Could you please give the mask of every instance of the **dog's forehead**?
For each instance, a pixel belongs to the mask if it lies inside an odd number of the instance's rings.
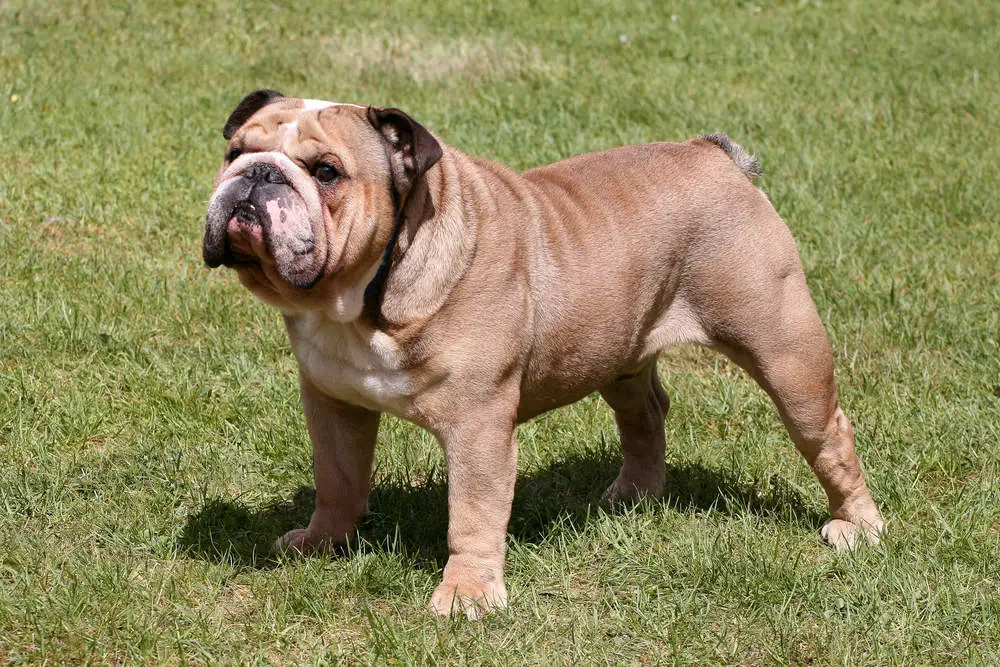
[[[287,106],[283,105],[285,110],[293,112],[294,120],[300,122],[310,118],[318,120],[325,127],[336,123],[337,119],[350,118],[365,118],[367,107],[363,105],[315,99],[302,98],[290,100]],[[280,122],[288,122],[286,118]]]
[[[367,107],[362,105],[314,99],[282,98],[260,109],[245,125],[244,130],[259,129],[269,135],[276,132],[285,133],[291,130],[297,132],[299,127],[310,124],[310,121],[318,121],[325,128],[336,124],[339,118],[364,119]]]
[[[305,140],[309,141],[354,143],[363,133],[358,133],[359,123],[369,127],[366,114],[368,106],[314,99],[284,98],[262,108],[240,130],[244,142],[261,145],[276,144],[285,148]]]
[[[356,123],[361,119],[367,126],[367,107],[362,105],[314,99],[302,99],[297,101],[295,108],[297,115],[294,123],[300,127],[309,127],[312,121],[317,121],[328,139],[332,139],[344,133],[355,134],[357,130]]]
[[[241,129],[236,140],[246,149],[257,151],[278,151],[294,158],[309,161],[319,154],[335,154],[345,169],[359,175],[370,169],[378,169],[384,154],[381,135],[372,127],[367,117],[368,106],[304,98],[283,98],[260,109]]]

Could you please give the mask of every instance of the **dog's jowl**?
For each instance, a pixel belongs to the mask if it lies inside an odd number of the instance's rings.
[[[839,549],[877,539],[883,524],[857,461],[851,424],[838,405],[830,346],[810,294],[792,236],[768,200],[750,181],[760,172],[756,160],[724,135],[620,148],[576,157],[520,174],[449,147],[401,110],[288,98],[273,91],[255,91],[240,103],[225,125],[226,151],[206,218],[203,252],[208,266],[229,265],[253,294],[282,312],[300,371],[301,395],[315,456],[316,507],[308,526],[283,535],[277,545],[309,552],[345,541],[367,508],[373,452],[381,413],[388,412],[429,429],[443,445],[448,465],[449,558],[430,605],[439,614],[463,612],[473,617],[507,603],[504,581],[505,538],[516,478],[515,424],[598,391],[614,411],[624,454],[623,467],[607,493],[613,502],[662,493],[665,473],[664,419],[670,402],[655,373],[658,351],[670,345],[693,341],[720,351],[744,368],[770,394],[792,439],[826,490],[832,519],[823,527],[822,537]]]

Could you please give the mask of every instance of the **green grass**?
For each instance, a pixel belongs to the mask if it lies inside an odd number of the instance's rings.
[[[560,663],[980,663],[1000,661],[1000,148],[1000,5],[984,2],[635,2],[417,2],[192,3],[1,0],[0,28],[0,663],[159,662]],[[813,293],[834,344],[843,403],[857,430],[860,455],[889,526],[884,548],[843,557],[819,544],[823,494],[788,440],[763,392],[719,356],[683,347],[666,354],[660,368],[674,404],[668,423],[670,481],[665,501],[609,514],[596,503],[618,466],[617,437],[609,411],[594,396],[520,428],[520,474],[509,540],[509,611],[480,623],[436,620],[425,609],[445,559],[444,461],[433,438],[391,418],[380,435],[372,509],[355,550],[340,558],[277,559],[267,550],[272,538],[308,518],[312,475],[293,362],[277,313],[253,301],[231,275],[202,268],[199,245],[205,206],[223,146],[221,124],[243,93],[263,85],[297,95],[402,107],[458,148],[524,168],[597,148],[725,131],[763,157],[764,187],[796,235]]]

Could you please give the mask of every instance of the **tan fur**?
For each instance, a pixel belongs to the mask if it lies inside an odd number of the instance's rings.
[[[330,304],[367,286],[393,229],[390,152],[360,107],[303,108],[300,100],[284,100],[261,109],[233,138],[247,151],[279,152],[297,161],[322,152],[342,165],[346,177],[322,196],[323,216],[315,221],[327,243],[323,280],[307,290],[284,284],[263,256],[260,266],[238,268],[242,282],[256,295],[282,310],[301,372],[303,400],[316,458],[317,507],[308,527],[281,537],[279,545],[308,551],[345,540],[366,508],[372,455],[380,412],[389,412],[424,427],[439,437],[447,456],[449,484],[449,560],[430,604],[440,614],[463,611],[473,617],[507,602],[503,576],[505,540],[516,475],[515,424],[598,391],[615,411],[625,457],[622,469],[608,493],[614,500],[661,494],[664,481],[664,418],[670,403],[655,373],[656,354],[665,346],[693,341],[720,350],[746,369],[772,397],[794,441],[826,489],[833,518],[823,536],[837,547],[854,547],[860,534],[874,541],[883,525],[857,462],[851,425],[838,406],[830,346],[808,291],[794,241],[768,200],[719,147],[705,140],[632,146],[584,155],[520,174],[444,145],[442,158],[405,193],[405,216],[378,315]],[[280,129],[294,121],[298,134],[290,137]],[[295,177],[295,188],[309,188],[308,179]]]

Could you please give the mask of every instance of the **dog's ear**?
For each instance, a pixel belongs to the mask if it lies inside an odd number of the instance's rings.
[[[375,107],[369,107],[367,113],[368,120],[373,126],[387,140],[389,147],[393,181],[401,194],[409,191],[415,182],[442,157],[442,149],[440,144],[427,129],[401,110],[393,108],[386,109]]]
[[[258,89],[245,96],[232,112],[227,120],[223,129],[223,135],[226,140],[231,139],[238,129],[252,116],[263,107],[285,96],[280,93],[269,89]]]

